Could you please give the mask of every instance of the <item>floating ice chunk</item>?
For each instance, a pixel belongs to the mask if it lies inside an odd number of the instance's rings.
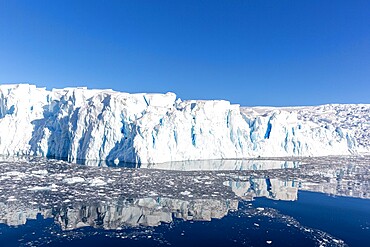
[[[83,222],[79,222],[76,224],[76,228],[80,228],[90,226],[89,224]]]
[[[55,192],[59,190],[58,189],[59,186],[55,184],[53,184],[49,187],[51,187],[51,191]]]
[[[16,196],[9,196],[7,200],[7,202],[17,201],[18,200],[14,197]]]
[[[99,178],[95,178],[91,180],[89,184],[92,186],[103,186],[107,184],[106,182]]]
[[[51,187],[40,186],[37,186],[29,188],[26,190],[33,191],[42,191],[51,190]]]
[[[46,170],[38,170],[30,172],[33,174],[42,175],[47,175],[48,173],[48,171]]]
[[[74,177],[70,178],[67,178],[63,180],[65,183],[72,184],[77,183],[81,183],[85,182],[85,179],[81,177]]]
[[[187,196],[191,194],[191,192],[189,191],[184,191],[179,193],[182,195],[186,195]]]
[[[9,176],[1,176],[0,179],[0,181],[10,179],[12,178]]]
[[[5,172],[4,174],[5,176],[20,177],[25,177],[26,175],[25,173],[17,171],[11,171],[9,172]]]

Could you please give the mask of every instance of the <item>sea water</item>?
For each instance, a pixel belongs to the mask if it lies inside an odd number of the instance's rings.
[[[20,158],[3,158],[0,162],[0,246],[157,246],[271,246],[367,246],[370,233],[370,178],[368,157],[340,157],[310,158],[295,160],[225,160],[177,162],[136,166],[129,164],[91,166],[91,162],[84,165],[70,164],[62,161],[24,157]]]

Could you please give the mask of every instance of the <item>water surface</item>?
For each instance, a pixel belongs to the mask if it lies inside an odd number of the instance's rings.
[[[369,157],[328,157],[294,160],[222,160],[187,162],[178,162],[150,165],[143,165],[139,168],[117,166],[109,167],[102,164],[98,167],[71,164],[61,161],[32,158],[5,158],[0,161],[0,246],[79,246],[83,245],[98,246],[161,246],[165,245],[186,246],[202,246],[206,245],[223,246],[298,246],[352,246],[367,246],[370,229]]]

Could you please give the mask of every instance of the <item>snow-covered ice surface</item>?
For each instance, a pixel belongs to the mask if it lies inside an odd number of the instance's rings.
[[[166,170],[162,167],[151,169],[146,168],[94,167],[75,165],[62,161],[39,158],[4,158],[0,163],[0,222],[12,226],[20,226],[40,214],[45,218],[51,218],[64,231],[46,229],[50,237],[36,240],[33,245],[41,245],[59,239],[83,238],[82,233],[73,230],[89,226],[100,229],[115,230],[119,232],[110,232],[111,236],[119,238],[153,237],[154,241],[165,241],[158,236],[153,235],[153,228],[144,228],[177,223],[178,219],[189,221],[209,221],[223,218],[229,214],[239,217],[265,217],[290,227],[292,230],[300,232],[320,246],[342,246],[347,245],[342,240],[323,231],[305,226],[296,219],[271,208],[254,207],[246,202],[251,201],[258,197],[264,197],[274,200],[297,201],[299,191],[323,192],[331,195],[370,199],[370,188],[369,157],[344,157],[304,158],[294,161],[278,161],[256,160],[241,164],[239,160],[231,161],[204,161],[205,169],[201,169],[200,161],[194,163],[195,171],[188,169],[192,163],[186,162],[170,166],[177,170]],[[135,228],[135,232],[125,236],[120,229]],[[254,228],[261,228],[260,223],[256,222]],[[362,227],[369,229],[370,222]],[[179,167],[185,167],[184,171],[179,171]]]
[[[18,85],[0,85],[0,155],[33,155],[63,159],[73,162],[80,160],[105,160],[113,162],[129,162],[147,164],[190,160],[249,158],[256,157],[316,156],[362,154],[369,153],[370,134],[369,127],[370,105],[328,105],[313,107],[300,107],[282,108],[260,107],[246,108],[221,100],[207,101],[197,100],[181,101],[174,93],[160,94],[132,94],[117,92],[110,90],[89,90],[85,88],[72,88],[48,90],[27,84]]]

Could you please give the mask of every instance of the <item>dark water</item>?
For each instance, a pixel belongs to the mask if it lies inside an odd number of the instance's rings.
[[[276,160],[181,162],[154,165],[138,168],[79,166],[60,161],[37,159],[8,159],[0,162],[0,246],[187,246],[369,246],[370,226],[369,159],[365,157],[333,157],[293,161],[280,161]]]
[[[273,208],[279,211],[280,213],[292,216],[303,225],[308,226],[315,229],[319,229],[328,233],[334,236],[337,236],[350,246],[366,246],[369,244],[370,232],[370,200],[356,198],[329,196],[326,194],[314,192],[308,192],[304,191],[298,193],[298,200],[294,202],[278,201],[273,201],[263,198],[256,200],[253,204],[258,207],[266,207]]]

